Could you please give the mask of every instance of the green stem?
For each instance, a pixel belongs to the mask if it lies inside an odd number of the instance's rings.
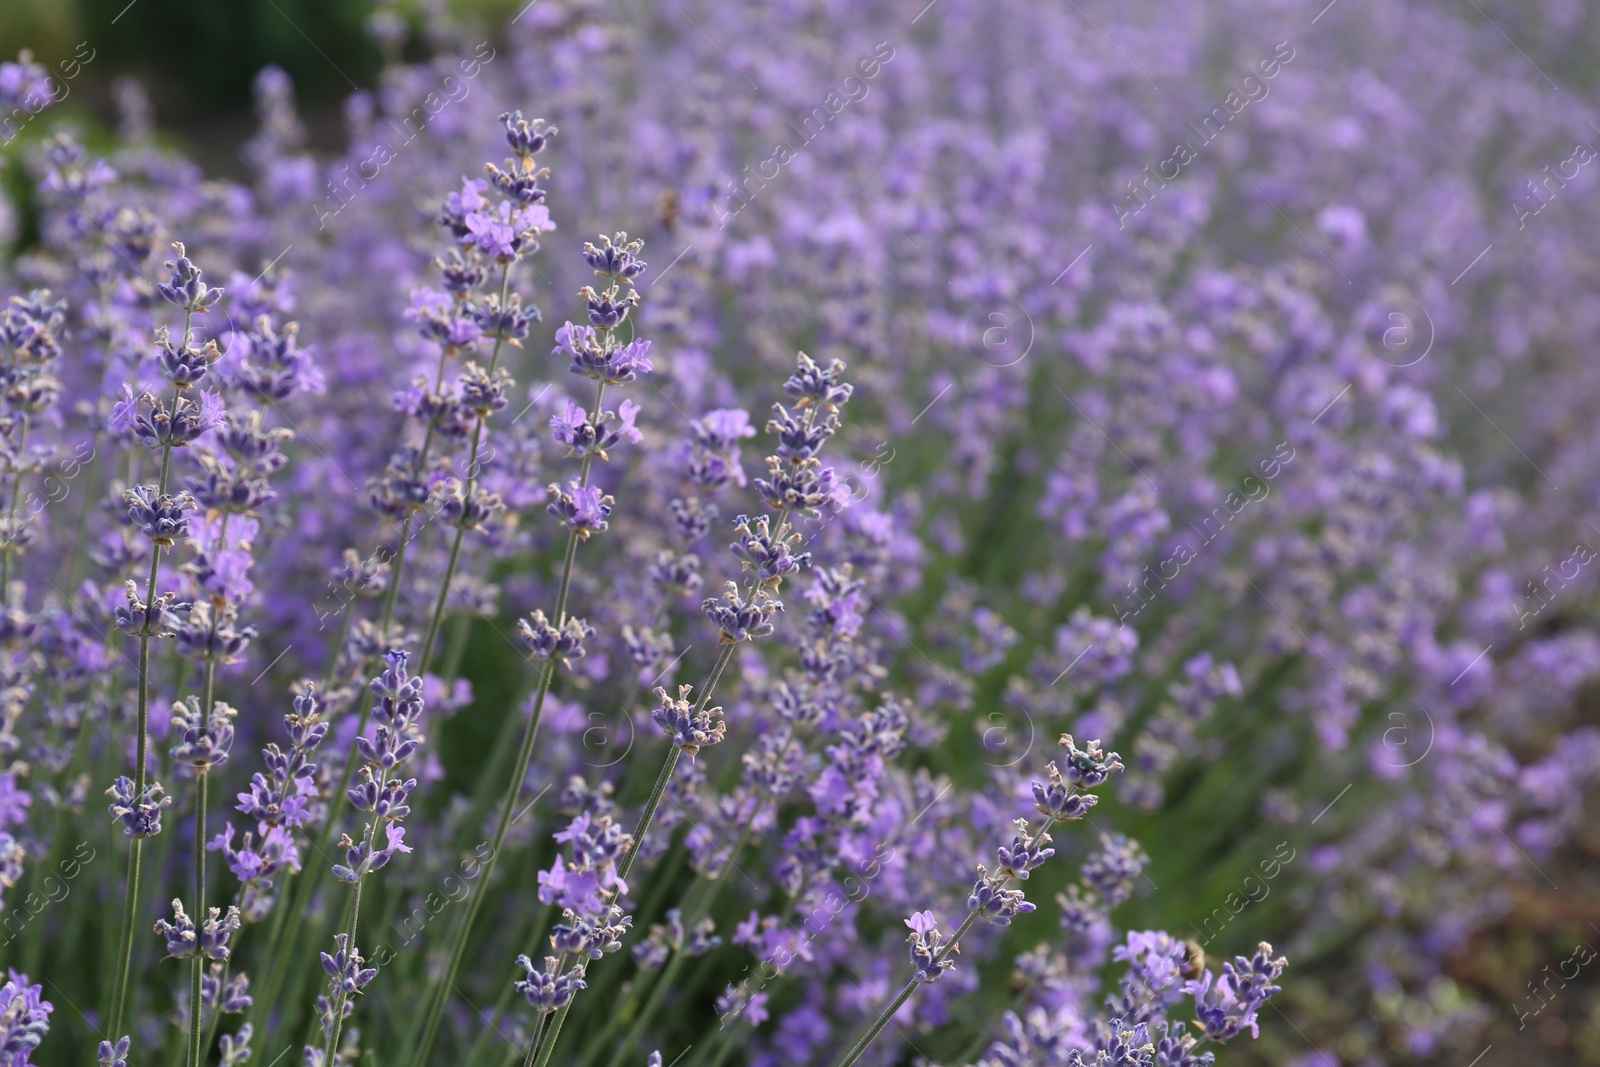
[[[729,880],[726,876],[737,867],[737,861],[749,841],[750,831],[747,823],[729,854],[728,861],[714,877],[698,879],[685,896],[683,927],[686,941],[690,938],[714,905],[717,898]],[[636,1046],[645,1029],[659,1009],[667,989],[672,987],[674,979],[688,957],[680,950],[667,965],[662,978],[634,1022],[623,1043],[611,1057],[608,1067],[620,1067]],[[690,989],[697,984],[691,982]]]
[[[618,877],[626,882],[681,754],[681,747],[674,744],[663,762],[660,773],[638,821],[628,852],[617,868]],[[706,684],[703,687],[694,710],[696,716],[705,709],[736,648],[736,643],[730,642],[723,645]]]
[[[352,892],[346,931],[345,951],[353,955],[356,951],[356,940],[363,888],[379,825],[383,820],[376,818],[368,825],[365,836],[365,857],[357,873]],[[341,986],[333,1002],[333,1028],[328,1040],[324,1063],[330,1065],[336,1064],[336,1060],[348,996]],[[378,791],[381,796],[389,776],[386,768],[378,777]]]
[[[713,1044],[717,1046],[715,1055],[711,1062],[710,1067],[721,1067],[736,1047],[732,1041],[724,1037],[726,1029],[719,1029],[712,1039]]]
[[[485,864],[482,886],[485,891],[500,855],[505,836],[530,765],[544,706],[555,672],[555,662],[550,660],[539,682],[532,711],[520,746],[512,777],[498,816],[492,854]],[[481,891],[469,897],[468,908],[454,934],[443,981],[437,984],[435,995],[430,998],[421,1034],[410,1062],[418,1067],[425,1065],[437,1036],[445,1005],[485,892]],[[563,565],[556,608],[556,626],[561,626],[566,620],[566,610],[579,536],[574,529],[569,534]],[[592,452],[584,455],[580,471],[579,487],[587,487],[592,465]],[[600,381],[597,386],[593,423],[598,424],[606,382]]]
[[[643,840],[653,820],[682,752],[681,746],[674,744],[666,757],[638,822],[628,851],[617,867],[617,876],[622,882],[626,880],[638,856]],[[731,642],[723,646],[695,709],[697,715],[704,707],[732,656],[736,644]],[[545,1067],[553,1051],[566,1017],[576,997],[575,993],[573,998],[559,1011],[552,1026],[548,1044],[532,1067]]]
[[[193,919],[198,933],[202,928],[206,917],[205,886],[205,838],[208,772],[204,766],[197,769],[197,798],[195,844],[194,854],[196,887]],[[202,978],[205,959],[198,940],[191,966],[190,999],[189,1063],[194,1067],[202,1067]],[[208,675],[212,662],[208,661]]]
[[[152,553],[145,594],[146,608],[139,638],[135,783],[133,801],[136,807],[142,802],[147,781],[150,643],[161,557],[161,544],[151,542]],[[125,889],[125,906],[121,949],[110,1016],[110,1033],[120,1036],[126,1000],[128,977],[131,967],[142,837],[135,837],[132,845],[127,883]],[[157,496],[165,495],[168,484],[172,447],[169,443],[163,449]],[[175,389],[173,403],[175,407],[180,392]]]
[[[451,589],[467,527],[459,525],[454,536],[446,569],[419,658],[419,673],[426,671],[443,617],[448,596]],[[478,475],[478,460],[487,414],[480,414],[475,423],[465,481],[465,499],[469,507]],[[504,334],[501,330],[496,334],[488,372],[492,376],[497,364],[504,341]],[[508,261],[503,268],[500,289],[499,306],[504,309],[507,298],[511,265]]]
[[[471,629],[469,617],[461,616],[455,623],[446,646],[445,657],[442,667],[442,680],[448,687],[458,677]]]
[[[551,660],[541,676],[531,715],[524,732],[513,774],[498,816],[490,857],[485,863],[478,892],[471,894],[462,920],[453,933],[450,955],[442,981],[436,985],[436,995],[430,999],[422,1030],[411,1061],[418,1066],[425,1064],[437,1035],[445,1004],[461,961],[472,926],[489,886],[489,882],[498,863],[506,836],[531,760],[544,705],[555,671],[555,664]]]
[[[253,1025],[261,1021],[260,1014],[278,1002],[289,964],[297,953],[280,951],[288,913],[303,916],[320,881],[320,866],[315,875],[297,879],[297,872],[286,872],[268,941],[262,995],[254,999],[247,1021]],[[333,828],[342,821],[350,782],[356,762],[356,750],[352,739],[338,787],[331,797],[328,816],[313,846],[313,855],[324,855],[332,840]],[[411,533],[412,513],[406,513],[390,574],[390,580],[379,627],[380,636],[387,634],[396,610]],[[363,692],[354,736],[359,736],[367,725],[373,695],[369,689]],[[418,458],[418,473],[425,464],[433,436],[433,426],[430,422]],[[338,666],[339,649],[335,649],[327,669],[323,692],[329,691]],[[438,381],[442,383],[447,353],[442,350],[437,375]],[[341,635],[348,629],[351,611],[347,606],[341,628]],[[261,1044],[266,1049],[264,1033]]]
[[[219,978],[219,1002],[214,1006],[208,1021],[203,1039],[202,1048],[208,1051],[213,1047],[219,1027],[221,1014],[221,995],[226,990],[230,974],[230,968],[229,964],[225,964]]]
[[[120,1035],[125,993],[132,951],[132,933],[136,908],[136,889],[140,876],[140,865],[143,837],[134,837],[130,851],[122,921],[123,937],[120,952],[120,964],[117,972],[112,1011],[110,1017],[110,1032]]]
[[[1004,1018],[1006,1014],[1019,1010],[1031,989],[1031,982],[1024,981],[1021,986],[1006,1003],[1002,1009],[988,1020],[980,1020],[975,1037],[958,1057],[949,1062],[954,1065],[965,1065],[971,1063],[991,1041],[996,1026],[994,1020]]]
[[[541,907],[536,917],[527,930],[519,930],[515,942],[522,942],[529,931],[539,935],[533,938],[533,943],[538,944],[542,939],[554,909],[552,905],[545,904]],[[494,1027],[484,1026],[464,1062],[469,1067],[475,1067],[481,1060],[493,1034],[498,1033]],[[502,989],[492,1012],[491,1021],[505,1017],[516,994],[514,983],[502,983]]]
[[[19,464],[26,464],[26,450],[31,424],[31,410],[24,408],[15,451]],[[7,544],[0,556],[0,592],[8,591],[12,552],[20,552],[20,545]],[[8,519],[14,523],[25,469],[19,466],[11,483]],[[24,396],[31,392],[37,369],[31,367],[24,383]]]
[[[613,1054],[609,1062],[612,1067],[621,1064],[628,1054],[636,1045],[650,1019],[660,1007],[683,965],[686,955],[681,950],[676,952],[657,975],[643,1006],[633,1020],[623,1042]],[[619,1011],[615,1020],[620,1023],[626,1020],[625,1011]],[[633,999],[631,992],[628,1001]]]
[[[913,976],[889,1004],[883,1009],[864,1033],[835,1065],[835,1067],[851,1067],[885,1028],[922,982]],[[969,912],[948,943],[935,958],[936,963],[942,961],[954,952],[960,940],[977,920],[979,912],[974,910]]]
[[[530,1045],[527,1055],[524,1061],[524,1067],[547,1067],[565,1021],[575,998],[575,994],[555,1015],[549,1025],[547,1033],[541,1036],[540,1040]],[[564,953],[556,973],[560,974],[566,963],[566,956]],[[536,1049],[538,1053],[536,1062],[534,1057]]]
[[[922,982],[914,975],[896,997],[879,1015],[867,1031],[834,1067],[851,1067],[889,1023],[898,1011]],[[935,965],[942,962],[957,950],[960,941],[976,921],[980,914],[979,910],[970,910],[948,942],[934,958]],[[1015,880],[1016,872],[1002,865],[996,872],[996,876],[1004,876],[1003,881],[1009,884]],[[1048,830],[1053,821],[1048,815],[1038,830],[1031,833],[1034,838]]]

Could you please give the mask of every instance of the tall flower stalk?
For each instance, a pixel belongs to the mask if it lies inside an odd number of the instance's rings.
[[[999,926],[1009,925],[1015,916],[1036,910],[1016,885],[1054,854],[1048,829],[1057,822],[1082,819],[1099,799],[1088,791],[1099,786],[1124,767],[1116,753],[1106,753],[1096,740],[1079,749],[1070,735],[1062,735],[1060,745],[1066,751],[1060,763],[1048,764],[1048,780],[1032,782],[1034,805],[1042,817],[1036,830],[1027,820],[1017,819],[1011,844],[997,848],[997,863],[993,872],[980,863],[976,880],[967,901],[967,914],[952,935],[941,934],[932,911],[919,911],[906,920],[913,974],[834,1065],[848,1067],[855,1063],[916,991],[954,967],[961,940],[980,919]]]
[[[481,450],[490,416],[506,406],[506,394],[514,382],[499,364],[505,344],[519,346],[540,313],[510,289],[513,268],[538,251],[540,234],[553,228],[541,183],[549,174],[536,158],[556,131],[539,120],[528,121],[517,111],[500,116],[514,155],[503,169],[487,164],[488,179],[475,180],[447,198],[438,221],[456,242],[449,256],[435,260],[443,278],[444,290],[422,289],[412,294],[410,313],[425,340],[439,347],[439,360],[433,382],[420,378],[401,397],[402,408],[424,424],[421,441],[397,452],[368,492],[373,506],[388,519],[398,520],[399,537],[388,566],[387,588],[376,629],[379,643],[391,643],[413,544],[435,518],[454,528],[449,556],[420,652],[419,670],[426,670],[441,627],[466,534],[481,529],[505,509],[500,497],[481,488]],[[292,907],[275,915],[269,939],[273,956],[266,989],[275,997],[292,959],[280,946],[289,911],[302,909],[317,886],[315,875],[300,884]],[[345,759],[328,816],[315,847],[323,852],[343,814],[357,760]],[[438,472],[434,447],[466,436],[470,425],[470,451],[460,469]],[[469,360],[456,381],[445,380],[450,359],[468,354],[486,338],[494,338],[487,369]],[[370,693],[361,694],[356,731],[364,730],[373,705]],[[498,292],[482,293],[481,288],[492,270],[498,267]],[[486,194],[497,188],[503,199],[492,205]],[[348,625],[348,607],[341,622],[341,635]]]
[[[402,821],[411,813],[407,801],[418,780],[394,773],[411,759],[423,742],[418,728],[424,708],[422,678],[409,675],[407,652],[392,649],[386,656],[386,668],[369,686],[375,697],[372,720],[377,724],[372,737],[358,736],[357,743],[363,762],[356,784],[349,790],[353,809],[371,814],[358,842],[345,834],[338,844],[345,854],[345,863],[332,866],[334,876],[351,887],[345,931],[335,936],[336,952],[320,956],[329,978],[329,992],[317,1001],[325,1043],[321,1050],[307,1047],[308,1062],[335,1064],[344,1021],[351,1009],[350,998],[375,977],[376,968],[365,968],[356,943],[364,883],[369,875],[386,866],[397,853],[410,853]],[[376,843],[381,826],[385,843]]]
[[[590,484],[593,462],[625,439],[636,444],[643,435],[634,427],[639,405],[624,400],[615,412],[604,407],[607,386],[621,386],[651,371],[648,340],[636,338],[624,344],[616,334],[640,303],[634,281],[648,266],[638,256],[643,244],[620,233],[584,245],[583,256],[604,287],[585,286],[579,294],[587,304],[589,325],[567,323],[556,332],[555,356],[570,358],[570,372],[595,382],[594,408],[587,410],[568,400],[565,411],[551,420],[555,439],[568,448],[568,457],[581,460],[577,478],[549,485],[547,511],[567,529],[554,616],[549,618],[540,609],[518,623],[519,636],[531,660],[543,665],[537,673],[530,714],[512,766],[511,778],[499,809],[480,886],[486,886],[496,866],[532,761],[544,708],[558,667],[583,656],[583,641],[594,632],[584,620],[568,614],[568,601],[578,544],[607,529],[614,500]],[[444,979],[426,1014],[413,1063],[424,1064],[436,1038],[450,986],[459,966],[485,893],[471,894],[463,917],[452,932]]]
[[[193,915],[204,918],[208,915],[206,900],[206,826],[209,772],[226,761],[232,745],[234,710],[226,704],[207,699],[204,707],[199,699],[192,696],[173,707],[172,728],[177,742],[171,749],[172,760],[193,768],[196,786],[194,850],[195,887]],[[187,1062],[193,1067],[200,1067],[204,1063],[202,982],[208,953],[196,950],[191,953],[189,1021]],[[237,907],[230,907],[229,914],[235,928],[240,920]],[[227,953],[208,957],[226,961]]]
[[[193,317],[208,310],[223,293],[207,285],[181,244],[173,244],[178,258],[166,263],[170,278],[156,287],[162,299],[184,310],[184,328],[176,343],[164,328],[156,332],[161,375],[171,386],[171,394],[163,400],[150,391],[124,385],[124,397],[113,410],[109,427],[114,433],[125,434],[161,455],[157,484],[135,486],[124,493],[129,516],[150,543],[150,563],[143,597],[131,581],[127,585],[127,604],[115,613],[119,630],[138,639],[138,665],[135,768],[133,780],[120,776],[107,793],[114,798],[110,812],[122,821],[125,835],[132,839],[125,890],[121,949],[116,967],[109,1020],[111,1033],[121,1033],[132,954],[143,841],[160,832],[160,810],[171,802],[159,784],[147,783],[147,755],[151,640],[174,635],[189,605],[157,590],[162,554],[188,532],[188,513],[196,505],[188,492],[168,495],[173,450],[188,445],[222,421],[221,399],[197,387],[220,355],[214,341],[195,346],[192,336]]]
[[[617,865],[619,885],[624,888],[682,755],[694,756],[702,745],[721,740],[725,728],[720,721],[720,708],[707,707],[739,644],[770,635],[776,628],[771,618],[784,608],[777,596],[784,578],[810,562],[796,557],[799,538],[788,522],[794,512],[813,514],[832,501],[839,486],[833,470],[816,458],[822,447],[840,429],[839,410],[851,397],[854,387],[843,381],[844,363],[836,359],[823,368],[800,352],[796,369],[783,385],[801,414],[799,418],[778,403],[766,429],[778,437],[778,448],[766,460],[769,478],[754,480],[763,501],[777,513],[771,528],[764,519],[753,525],[741,517],[742,540],[732,546],[750,585],[729,581],[721,597],[706,599],[702,609],[718,630],[718,655],[692,706],[687,699],[693,687],[683,686],[676,701],[661,693],[662,706],[653,717],[672,742],[640,814],[628,850]],[[548,1026],[529,1046],[524,1067],[548,1067],[573,1002],[571,997],[557,1008]]]

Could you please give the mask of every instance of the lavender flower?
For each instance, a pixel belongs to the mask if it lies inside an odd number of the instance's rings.
[[[529,1005],[541,1013],[551,1013],[567,1005],[577,991],[586,988],[583,965],[576,966],[564,972],[560,971],[560,960],[555,957],[545,957],[542,968],[534,965],[526,955],[518,955],[515,964],[525,972],[525,977],[514,984],[515,989],[523,994]]]
[[[615,502],[614,498],[601,492],[597,487],[582,485],[575,480],[564,487],[553,482],[547,487],[552,502],[546,507],[549,514],[558,519],[581,540],[586,540],[595,533],[605,531],[609,525],[607,519]]]
[[[584,657],[584,641],[594,635],[594,629],[580,618],[568,617],[560,627],[553,626],[541,610],[536,609],[527,619],[519,619],[517,628],[519,637],[532,658],[569,664]]]
[[[222,1034],[218,1040],[221,1067],[236,1067],[249,1061],[254,1053],[250,1045],[254,1032],[254,1027],[249,1023],[244,1023],[235,1034]]]
[[[1282,990],[1272,983],[1281,975],[1286,965],[1284,958],[1273,958],[1271,944],[1262,941],[1253,957],[1236,957],[1234,962],[1224,964],[1220,978],[1207,968],[1200,978],[1185,984],[1184,991],[1195,997],[1197,1015],[1207,1037],[1224,1043],[1249,1028],[1252,1037],[1260,1036],[1256,1014],[1269,998]]]
[[[53,1006],[42,998],[42,985],[31,985],[27,975],[9,969],[7,981],[0,988],[0,1056],[9,1067],[28,1067],[33,1052],[41,1043],[49,1030],[48,1016],[54,1011]]]
[[[131,838],[155,836],[161,832],[161,811],[173,802],[159,783],[150,782],[141,794],[137,793],[133,780],[126,777],[119,777],[105,794],[114,798],[109,808],[111,814],[123,823],[124,835]]]
[[[651,344],[650,340],[636,339],[620,346],[609,347],[602,338],[602,333],[593,326],[575,325],[569,322],[556,331],[554,355],[571,359],[570,372],[611,385],[627,384],[652,371],[653,365],[648,356]]]
[[[127,1059],[131,1045],[129,1036],[123,1036],[117,1040],[115,1044],[109,1041],[102,1041],[99,1046],[98,1055],[98,1060],[100,1067],[128,1067]]]
[[[676,700],[663,687],[656,687],[655,693],[661,705],[652,711],[652,717],[675,746],[691,757],[695,757],[703,746],[719,744],[724,738],[727,725],[721,721],[722,708],[718,707],[698,711],[689,699],[693,686],[681,685]]]
[[[252,774],[249,792],[238,793],[238,810],[255,818],[263,836],[276,827],[295,829],[305,826],[312,817],[317,795],[315,780],[318,765],[308,758],[323,744],[329,727],[321,718],[322,705],[315,685],[307,683],[293,701],[294,711],[284,719],[291,745],[287,754],[273,741],[262,750],[267,773]]]
[[[322,967],[328,978],[329,995],[319,996],[317,1003],[325,1036],[333,1037],[336,1022],[349,1014],[353,1007],[350,998],[359,993],[376,977],[378,969],[363,966],[366,961],[357,948],[348,942],[347,935],[341,933],[335,935],[336,952],[331,955],[325,952],[319,954]]]
[[[209,715],[203,713],[199,697],[192,696],[174,704],[172,710],[172,729],[177,739],[171,750],[172,759],[193,767],[200,771],[205,771],[226,761],[230,752],[234,734],[232,722],[236,715],[235,710],[225,703],[214,702]]]
[[[156,922],[154,929],[166,942],[168,958],[188,959],[198,955],[210,960],[227,961],[231,953],[229,942],[233,933],[240,929],[241,919],[238,908],[230,906],[225,914],[216,907],[208,909],[208,916],[198,929],[185,911],[180,900],[174,898],[171,903],[174,916],[172,922],[162,918]]]
[[[204,283],[200,269],[188,258],[183,244],[175,242],[172,247],[177,254],[177,258],[164,264],[169,272],[169,281],[157,283],[156,288],[163,299],[192,313],[204,312],[224,295],[222,289],[210,287]]]
[[[916,981],[925,983],[933,981],[956,965],[953,956],[959,952],[959,945],[951,944],[949,954],[943,953],[948,939],[936,929],[937,923],[932,911],[916,912],[904,922],[911,932],[907,939],[910,944],[910,955]]]

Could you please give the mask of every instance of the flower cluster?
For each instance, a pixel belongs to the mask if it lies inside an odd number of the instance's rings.
[[[1262,941],[1253,957],[1237,957],[1233,963],[1224,963],[1220,977],[1207,969],[1199,979],[1185,983],[1184,990],[1195,997],[1198,1020],[1207,1037],[1217,1041],[1227,1041],[1248,1029],[1253,1037],[1259,1035],[1256,1012],[1282,988],[1273,984],[1281,975],[1286,965],[1283,957],[1273,958],[1271,944]]]
[[[319,950],[344,933],[315,1062],[484,1062],[503,1033],[531,1063],[672,1061],[818,1067],[971,1047],[985,1064],[1279,1062],[1316,1045],[1354,1062],[1448,1062],[1546,1037],[1556,1058],[1587,1041],[1580,996],[1522,1001],[1539,1034],[1516,1036],[1462,959],[1517,960],[1552,936],[1527,917],[1571,910],[1568,870],[1600,772],[1593,479],[1596,305],[1585,290],[1596,154],[1572,134],[1600,120],[1579,82],[1600,41],[1581,4],[1540,3],[1514,28],[1496,10],[1344,0],[1320,17],[1257,0],[1088,11],[1003,1],[944,0],[874,51],[860,28],[906,23],[896,4],[867,0],[849,21],[714,0],[642,27],[597,4],[533,5],[504,34],[472,34],[447,8],[377,2],[367,25],[385,68],[344,104],[348,147],[314,154],[283,71],[263,72],[246,188],[176,155],[136,86],[115,89],[120,131],[87,147],[34,114],[69,83],[28,60],[0,68],[0,130],[23,211],[0,210],[8,304],[0,305],[0,885],[17,964],[101,1015],[109,1062],[177,1060],[183,1032],[156,1015],[200,1006],[207,1057],[271,1063],[313,1025]],[[141,969],[155,912],[179,895],[201,938],[207,898],[241,909],[230,961],[192,1000]],[[1170,924],[1197,915],[1228,960],[1274,928],[1273,943],[1342,945],[1282,982],[1271,955],[1211,968]],[[300,678],[315,679],[316,737],[278,736],[260,764],[218,759],[228,724],[257,749]],[[1282,823],[1306,856],[1257,910],[1260,825]],[[393,720],[368,682],[401,647],[428,709]],[[354,976],[381,965],[384,1012],[341,1034]],[[115,856],[63,863],[70,841],[101,842],[94,791],[109,785]],[[253,1001],[236,1033],[207,1036],[243,967]],[[981,958],[1014,1009],[996,1026],[979,1012],[978,967]],[[88,1030],[57,1026],[43,1058],[90,1062]],[[1061,930],[1024,915],[1062,862]],[[1022,761],[1064,730],[1080,740],[1032,783]],[[785,134],[766,87],[816,87]],[[1195,875],[1174,892],[1127,833],[1131,808],[1164,869]],[[427,949],[382,945],[393,916],[422,919]],[[206,834],[205,781],[244,813]],[[570,217],[599,239],[535,260]],[[569,322],[540,317],[543,289],[582,293]],[[909,956],[914,990],[874,1033]],[[1219,1047],[1260,1024],[1259,1052]],[[551,125],[504,109],[532,100]],[[718,92],[746,74],[761,94]],[[728,1032],[697,1032],[714,1006]]]
[[[417,785],[416,778],[404,778],[391,773],[408,761],[422,744],[419,726],[424,707],[422,678],[408,673],[409,653],[395,648],[385,655],[386,669],[368,686],[376,698],[370,714],[376,726],[372,736],[358,735],[355,745],[365,764],[358,770],[356,783],[347,790],[349,800],[355,811],[370,813],[376,821],[365,826],[362,840],[354,841],[346,834],[338,844],[345,852],[346,862],[332,867],[335,877],[352,885],[360,882],[367,874],[386,866],[396,853],[408,853],[413,850],[404,843],[405,829],[401,824],[411,812],[406,800]],[[374,840],[379,825],[384,830],[385,844],[379,847]]]
[[[218,908],[210,908],[207,917],[198,927],[185,911],[180,900],[174,898],[171,902],[174,918],[170,921],[163,919],[157,921],[154,929],[166,942],[168,958],[184,959],[199,956],[209,960],[227,961],[231,953],[229,943],[232,935],[240,928],[241,918],[238,908],[230,906],[225,914]]]
[[[659,687],[654,691],[661,704],[651,712],[653,719],[673,744],[691,758],[697,755],[702,747],[720,743],[725,737],[726,725],[721,719],[722,709],[718,707],[706,709],[690,702],[693,686],[682,685],[675,700],[664,688]]]
[[[29,1067],[34,1050],[40,1045],[49,1030],[48,1018],[55,1008],[42,998],[43,986],[31,984],[27,976],[10,969],[6,982],[0,986],[0,1055],[10,1067]]]

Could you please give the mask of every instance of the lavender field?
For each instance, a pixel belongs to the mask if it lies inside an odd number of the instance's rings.
[[[255,10],[317,65],[298,79],[251,51],[152,57],[167,77],[128,77],[115,42],[161,32],[174,0],[90,3],[0,71],[0,961],[0,1067],[897,1067],[1507,1067],[1600,1064],[1600,617],[1600,11],[1577,0],[1063,0],[540,0],[506,9],[368,1],[339,33],[270,1]],[[239,135],[186,67],[223,66],[253,86],[254,117]]]

